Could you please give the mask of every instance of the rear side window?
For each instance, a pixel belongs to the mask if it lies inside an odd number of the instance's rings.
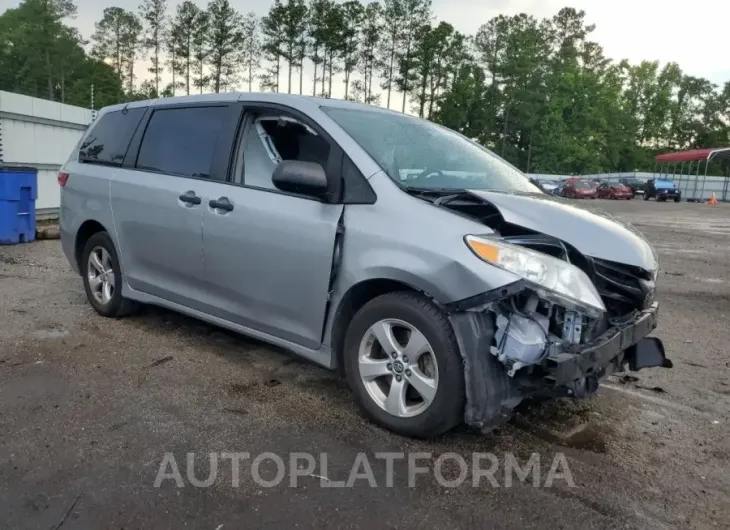
[[[225,107],[192,107],[156,110],[152,115],[147,126],[140,148],[136,166],[138,169],[199,178],[209,178],[219,134],[229,109]]]
[[[124,159],[132,137],[145,112],[145,108],[135,108],[104,113],[92,127],[80,147],[79,154],[79,161],[86,163],[93,163],[120,166]]]

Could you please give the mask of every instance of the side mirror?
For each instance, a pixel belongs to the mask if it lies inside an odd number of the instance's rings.
[[[319,197],[325,194],[329,188],[325,171],[321,165],[317,163],[293,160],[284,160],[277,165],[273,173],[272,178],[273,184],[279,189],[283,191]]]

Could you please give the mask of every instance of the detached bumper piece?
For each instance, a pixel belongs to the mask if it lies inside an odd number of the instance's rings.
[[[662,342],[657,338],[645,337],[657,327],[658,304],[654,303],[651,307],[641,312],[630,322],[611,328],[590,343],[576,346],[566,351],[548,357],[544,362],[545,380],[554,387],[569,386],[578,381],[600,377],[623,369],[626,364],[631,371],[637,371],[643,368],[657,367],[672,368],[672,363],[666,356]]]

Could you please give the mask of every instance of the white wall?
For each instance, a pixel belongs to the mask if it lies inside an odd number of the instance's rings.
[[[12,93],[0,91],[0,163],[12,166],[29,166],[38,168],[38,197],[36,203],[36,208],[39,214],[54,214],[59,206],[59,190],[56,178],[58,170],[66,160],[92,120],[92,110]]]

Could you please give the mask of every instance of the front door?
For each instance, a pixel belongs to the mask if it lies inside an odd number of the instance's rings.
[[[336,235],[344,207],[297,195],[284,193],[274,188],[271,178],[276,163],[282,159],[298,159],[321,163],[326,168],[330,149],[327,141],[302,124],[281,119],[280,112],[270,115],[260,111],[247,116],[237,149],[231,183],[206,182],[203,191],[203,243],[205,268],[211,302],[220,318],[311,348],[319,348],[326,313]]]

